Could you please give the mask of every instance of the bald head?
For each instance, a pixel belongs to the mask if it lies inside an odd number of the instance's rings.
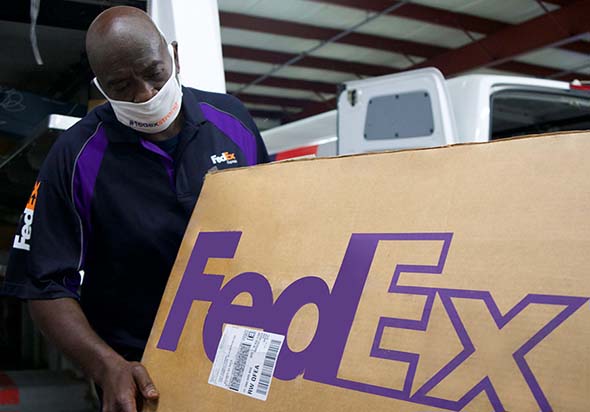
[[[142,79],[150,81],[157,91],[170,76],[172,69],[172,62],[165,40],[156,26],[148,15],[140,9],[126,6],[111,7],[100,14],[92,23],[87,31],[86,42],[86,49],[90,65],[103,89],[112,98],[118,100],[143,101],[146,90],[139,90],[140,97],[135,96],[134,87],[129,87],[135,80]]]

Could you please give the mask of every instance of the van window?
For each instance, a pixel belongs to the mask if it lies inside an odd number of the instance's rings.
[[[430,94],[425,90],[412,92],[387,95],[374,97],[369,100],[365,119],[364,134],[365,140],[377,140],[396,139],[431,136],[434,132],[434,118]]]
[[[559,92],[550,92],[530,90],[502,90],[492,94],[491,109],[491,121],[490,136],[491,140],[516,136],[562,131],[579,130],[590,130],[590,93],[575,90]]]

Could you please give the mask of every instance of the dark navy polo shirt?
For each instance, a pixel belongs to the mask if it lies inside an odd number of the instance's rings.
[[[52,299],[65,297],[78,299],[91,325],[105,341],[115,347],[143,349],[146,342],[186,227],[208,171],[252,165],[268,161],[267,153],[257,128],[243,105],[233,96],[183,88],[183,111],[185,123],[179,135],[174,158],[159,146],[143,138],[141,134],[117,121],[109,103],[98,107],[58,138],[47,156],[32,194],[20,221],[10,256],[2,293],[25,299]]]

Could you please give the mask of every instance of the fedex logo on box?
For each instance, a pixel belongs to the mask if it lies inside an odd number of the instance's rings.
[[[487,291],[423,287],[399,284],[401,274],[421,274],[442,275],[452,239],[452,233],[352,234],[335,282],[331,290],[322,278],[309,276],[298,279],[290,285],[275,299],[269,282],[264,275],[254,272],[242,273],[233,278],[222,288],[223,275],[203,273],[209,258],[234,258],[242,232],[201,232],[198,237],[156,347],[175,352],[193,300],[212,302],[203,326],[203,343],[208,358],[213,361],[224,323],[250,326],[285,335],[294,316],[305,304],[315,304],[320,312],[314,337],[304,350],[295,353],[285,344],[278,359],[274,377],[289,381],[300,375],[306,380],[448,410],[460,411],[481,393],[485,393],[495,412],[513,410],[513,399],[505,393],[516,386],[541,412],[553,411],[552,406],[525,357],[531,351],[589,301],[587,297],[529,294],[503,315],[499,309],[491,293]],[[369,361],[405,365],[403,385],[394,387],[344,378],[339,372],[349,350],[351,333],[378,245],[387,241],[410,242],[436,242],[440,247],[437,264],[429,265],[394,263],[390,284],[384,294],[423,296],[424,302],[421,319],[407,319],[391,317],[376,317],[372,326],[372,345],[364,351]],[[385,333],[425,333],[429,327],[435,301],[440,303],[462,347],[459,354],[453,356],[416,389],[415,383],[421,355],[404,348],[382,348],[382,340]],[[503,380],[472,360],[486,355],[486,343],[481,334],[473,332],[459,302],[478,302],[487,320],[478,322],[504,346],[510,345],[512,358],[506,359],[509,371],[503,370]],[[537,317],[532,334],[523,334],[517,326],[526,315],[544,313]],[[462,395],[452,398],[443,398],[437,390],[451,384]],[[232,304],[235,297],[245,292],[252,296],[252,307]]]

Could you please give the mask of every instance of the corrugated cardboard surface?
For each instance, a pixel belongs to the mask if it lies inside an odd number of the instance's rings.
[[[212,174],[206,182],[171,275],[143,360],[162,395],[157,411],[357,411],[361,410],[414,411],[587,411],[590,400],[590,276],[590,133],[519,139],[496,143],[282,163]],[[239,324],[286,334],[288,346],[281,351],[268,399],[264,402],[206,384],[223,323]]]

